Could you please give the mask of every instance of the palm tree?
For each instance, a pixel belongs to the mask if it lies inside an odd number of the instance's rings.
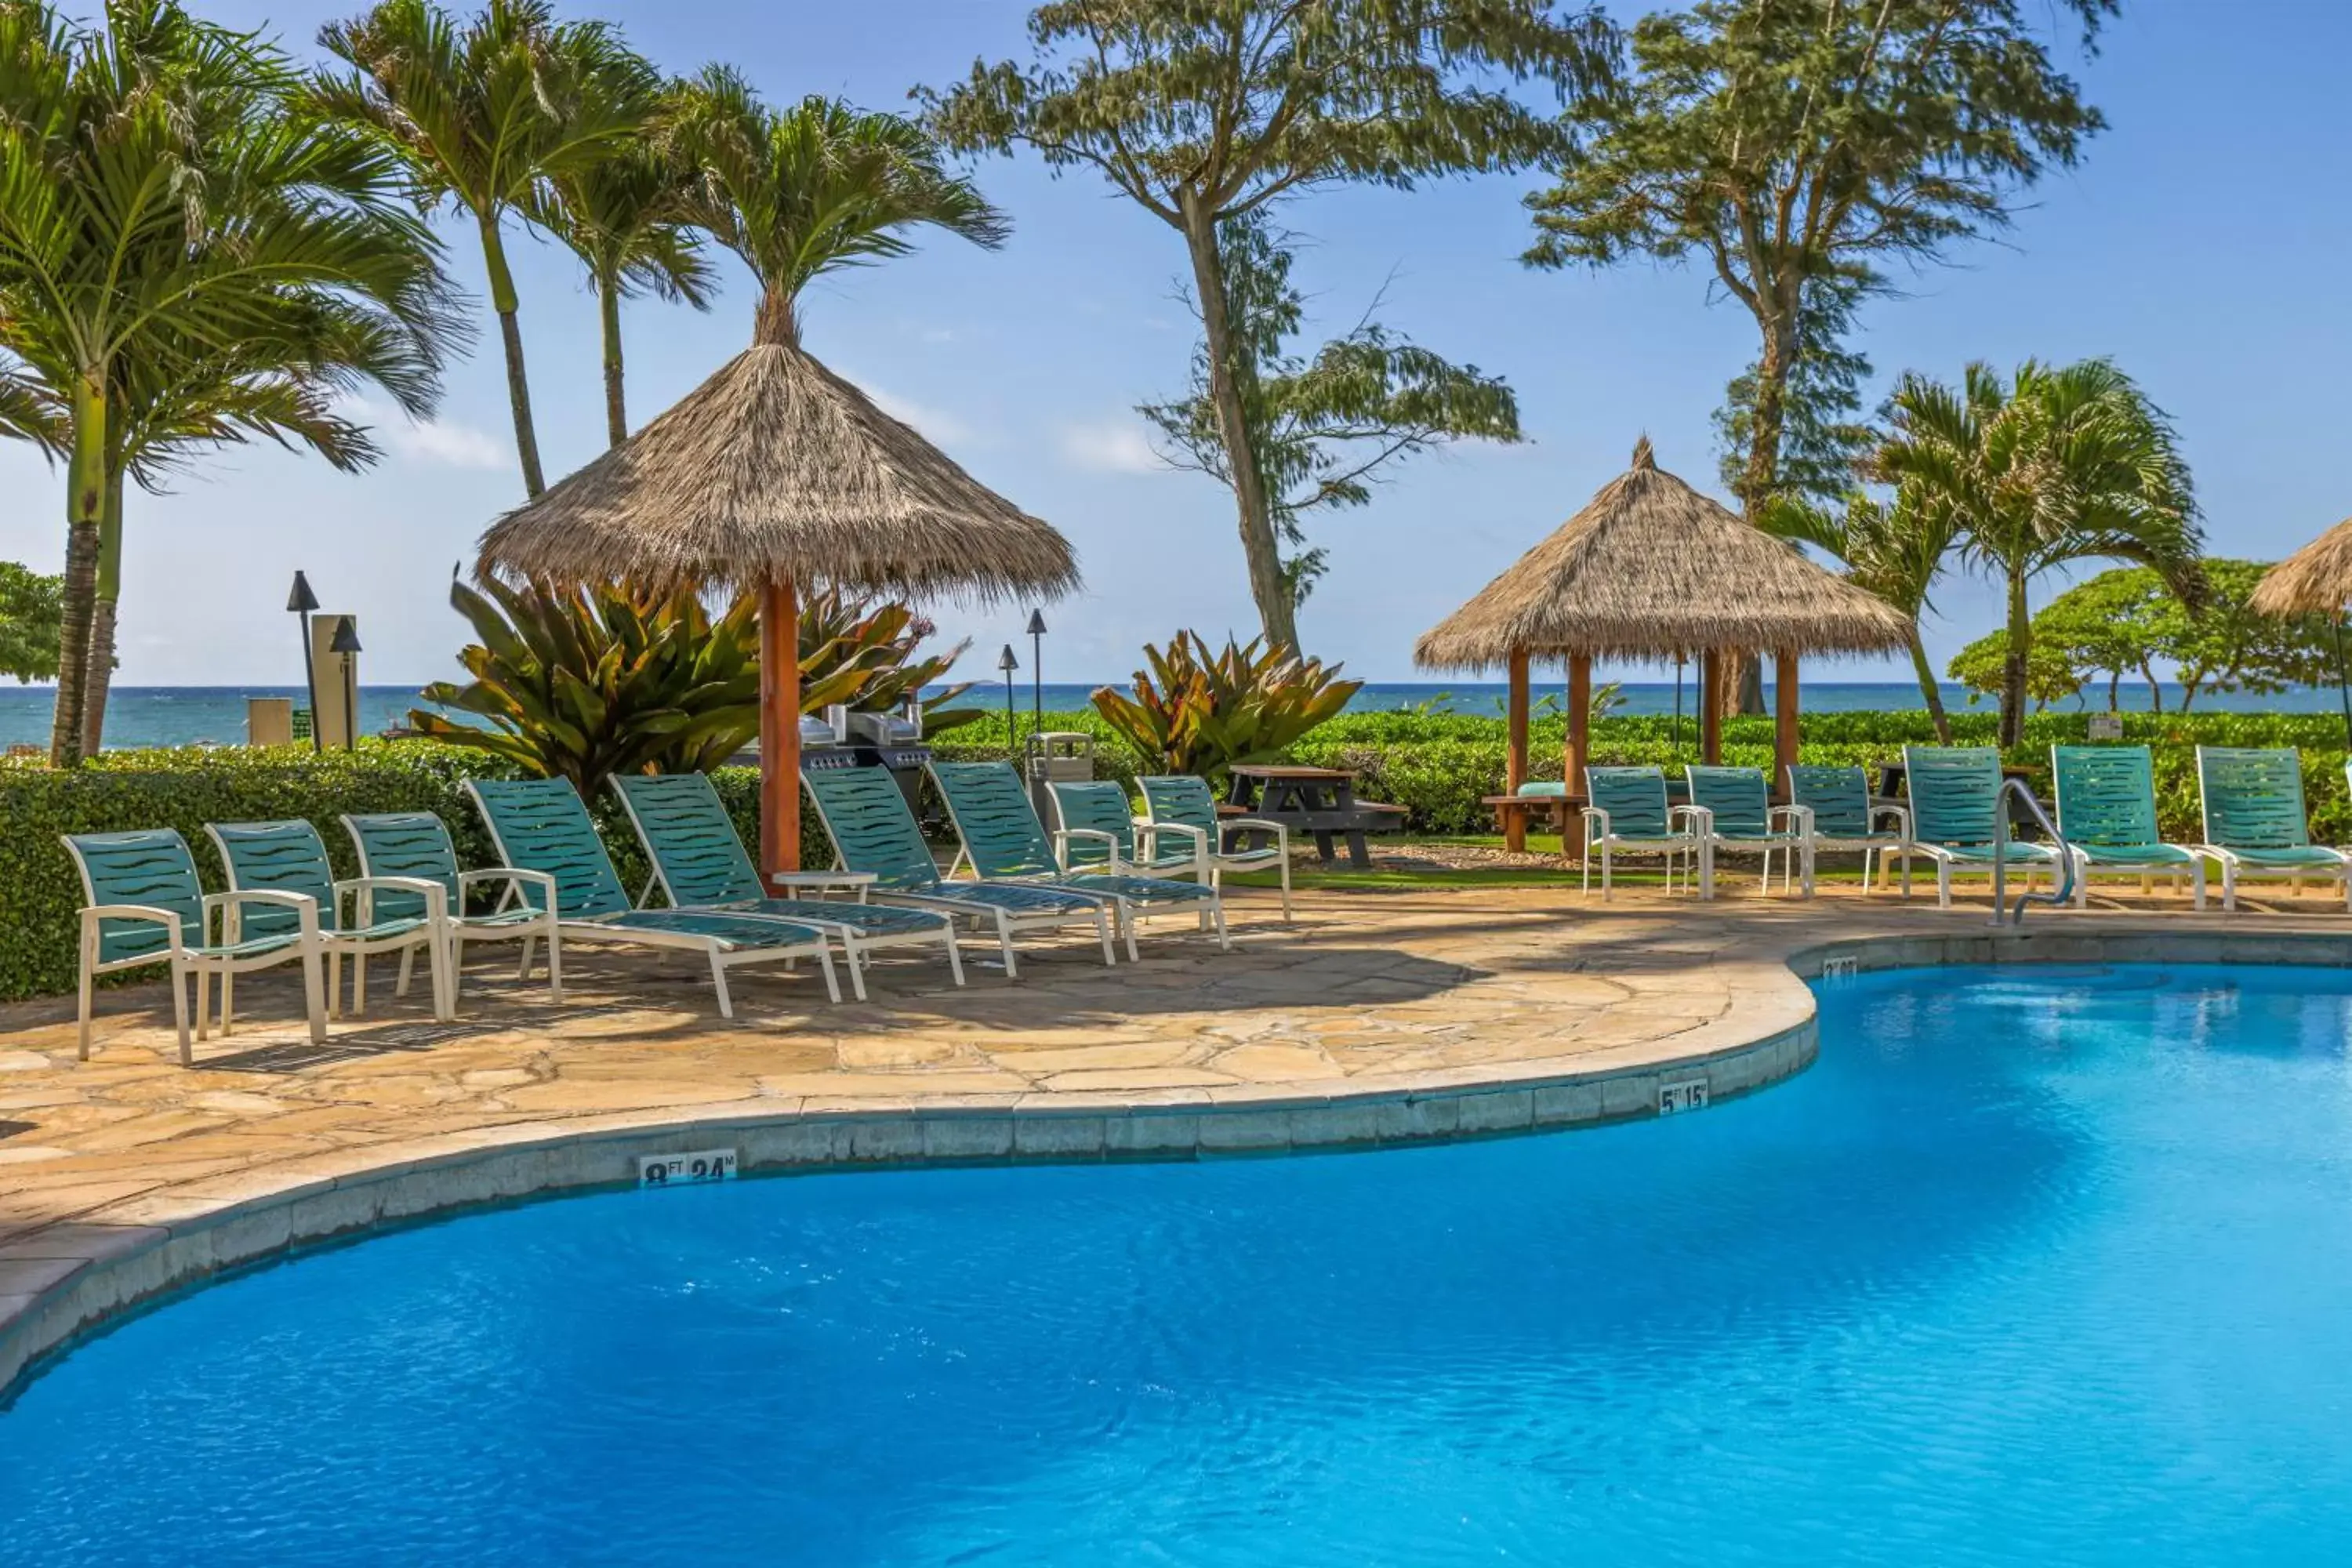
[[[566,169],[550,181],[555,199],[552,229],[585,267],[598,298],[609,446],[619,446],[627,437],[620,305],[624,299],[647,291],[707,310],[711,298],[712,274],[688,219],[695,170],[667,134],[652,134],[607,149],[605,155]],[[632,58],[598,85],[621,102],[619,110],[652,124],[660,112],[660,84],[650,68]]]
[[[1868,460],[1872,476],[1896,488],[1898,507],[1957,538],[1967,558],[2006,584],[2008,637],[2000,709],[2000,744],[2018,744],[2024,713],[2032,631],[2028,588],[2032,579],[2055,566],[2084,559],[2118,559],[2154,568],[2187,604],[2200,602],[2204,587],[2198,563],[2201,542],[2190,477],[2167,416],[2115,364],[2096,359],[2056,368],[2025,361],[2009,383],[1984,363],[1971,363],[1958,389],[1916,375],[1905,375],[1889,403],[1893,430]]]
[[[1790,493],[1770,498],[1758,513],[1757,527],[1778,537],[1815,548],[1838,560],[1849,579],[1904,612],[1910,621],[1909,651],[1924,702],[1941,744],[1951,743],[1950,725],[1934,669],[1925,649],[1917,622],[1929,606],[1930,591],[1958,541],[1948,522],[1895,503],[1891,506],[1859,492],[1847,496],[1843,512],[1837,512]]]
[[[113,0],[100,32],[75,28],[45,5],[0,5],[0,345],[45,386],[68,438],[68,540],[52,763],[69,767],[83,755],[88,668],[110,466],[117,456],[122,388],[141,365],[277,340],[293,322],[337,302],[414,359],[414,395],[429,401],[445,349],[456,337],[437,244],[410,205],[400,165],[360,135],[313,121],[295,100],[296,71],[282,54],[251,37],[193,18],[173,0]]]
[[[693,220],[744,262],[762,289],[754,320],[754,342],[799,346],[798,298],[811,281],[832,271],[901,257],[914,248],[904,230],[934,226],[993,249],[1009,235],[1009,222],[968,180],[948,174],[938,145],[914,122],[892,114],[861,111],[837,100],[811,97],[787,111],[761,104],[739,74],[714,65],[681,89],[674,135],[699,173],[692,206]]]
[[[322,75],[314,90],[330,114],[367,129],[400,152],[427,204],[447,202],[471,216],[479,234],[493,310],[499,318],[519,456],[527,494],[534,498],[546,488],[530,406],[515,283],[503,244],[508,218],[540,221],[551,209],[550,182],[602,159],[646,127],[629,97],[599,89],[599,84],[646,67],[629,54],[614,30],[602,22],[556,23],[544,0],[496,0],[463,26],[428,0],[383,0],[372,12],[320,30],[320,46],[353,68],[347,76]]]

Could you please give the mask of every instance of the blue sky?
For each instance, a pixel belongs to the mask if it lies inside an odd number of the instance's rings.
[[[1865,346],[1885,382],[1907,367],[1952,377],[1966,361],[2113,355],[2179,420],[2216,552],[2274,559],[2352,511],[2344,453],[2352,343],[2340,276],[2348,243],[2336,77],[2352,47],[2352,7],[2320,0],[2131,0],[2080,76],[2113,123],[2078,169],[2046,182],[2004,242],[1976,247],[1867,310]],[[1157,466],[1131,406],[1182,387],[1194,329],[1178,293],[1185,259],[1176,235],[1087,174],[1054,178],[1027,158],[981,163],[980,180],[1017,226],[1000,253],[937,239],[910,259],[821,282],[804,310],[809,346],[997,489],[1060,527],[1078,548],[1087,587],[1048,613],[1048,679],[1119,679],[1175,628],[1254,629],[1229,500],[1212,481]],[[1530,444],[1423,459],[1360,511],[1318,523],[1333,566],[1302,616],[1308,647],[1368,679],[1412,679],[1411,643],[1612,478],[1645,431],[1665,466],[1714,490],[1717,458],[1709,419],[1726,381],[1753,356],[1753,324],[1687,269],[1539,274],[1520,268],[1527,177],[1454,182],[1414,192],[1321,191],[1286,208],[1284,223],[1312,240],[1298,273],[1328,331],[1345,331],[1385,284],[1387,324],[1512,381]],[[292,570],[306,568],[328,608],[361,616],[369,682],[446,676],[463,627],[445,605],[447,574],[492,517],[520,500],[492,326],[455,373],[436,426],[389,427],[390,461],[357,479],[272,450],[230,454],[164,497],[131,499],[119,679],[129,685],[292,681],[283,595]],[[1026,6],[1006,0],[608,1],[598,9],[670,70],[724,57],[779,100],[818,91],[898,109],[910,84],[952,79],[977,57],[1022,53]],[[566,256],[528,239],[514,246],[540,436],[551,474],[587,461],[604,444],[593,300]],[[627,315],[631,408],[641,423],[749,342],[750,289],[729,261],[728,291],[709,315],[646,301]],[[54,571],[61,554],[62,477],[15,449],[0,452],[0,554]],[[275,31],[306,53],[318,24],[350,6],[210,0],[208,15]],[[1944,588],[1929,643],[1939,660],[1995,619],[1994,595],[1964,578]],[[1024,613],[979,614],[936,605],[943,634],[975,639],[962,674],[982,676]],[[480,263],[468,233],[447,223],[454,268],[479,294]],[[1839,679],[1902,678],[1891,664],[1835,666]]]

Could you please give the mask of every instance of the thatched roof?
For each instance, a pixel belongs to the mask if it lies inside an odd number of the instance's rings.
[[[2248,603],[2256,613],[2277,616],[2339,613],[2352,598],[2352,519],[2338,524],[2263,574]]]
[[[1058,531],[982,486],[912,428],[883,413],[864,394],[795,347],[768,342],[749,349],[631,437],[493,524],[480,542],[484,572],[569,582],[626,579],[646,584],[745,589],[784,579],[912,596],[945,594],[982,600],[1066,593],[1078,583],[1073,552]]]
[[[1631,469],[1601,489],[1588,505],[1416,644],[1415,663],[1426,668],[1474,672],[1503,666],[1513,652],[1650,659],[1714,648],[1810,652],[1891,650],[1907,647],[1910,623],[1893,606],[1807,559],[1795,547],[1763,533],[1654,463],[1646,436],[1635,447]]]

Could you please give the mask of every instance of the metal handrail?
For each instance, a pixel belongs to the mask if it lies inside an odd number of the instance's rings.
[[[1993,926],[2004,924],[2005,856],[2002,852],[2009,841],[2009,814],[2004,802],[2013,792],[2054,846],[2062,873],[2051,892],[2042,895],[2028,890],[2020,894],[2006,923],[2021,926],[2027,902],[2039,900],[2056,908],[2063,906],[2074,896],[2077,869],[2075,853],[2035,797],[2021,780],[2005,777],[1996,794],[1994,855],[1992,879]]]

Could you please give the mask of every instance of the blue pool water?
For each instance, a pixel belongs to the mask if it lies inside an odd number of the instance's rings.
[[[0,1561],[12,1563],[1068,1564],[2335,1563],[2352,1560],[2352,975],[2311,971],[2124,968],[1905,973],[1827,990],[1820,1064],[1783,1088],[1664,1123],[1370,1155],[1208,1163],[865,1173],[549,1203],[391,1235],[201,1291],[83,1347],[0,1414]]]

